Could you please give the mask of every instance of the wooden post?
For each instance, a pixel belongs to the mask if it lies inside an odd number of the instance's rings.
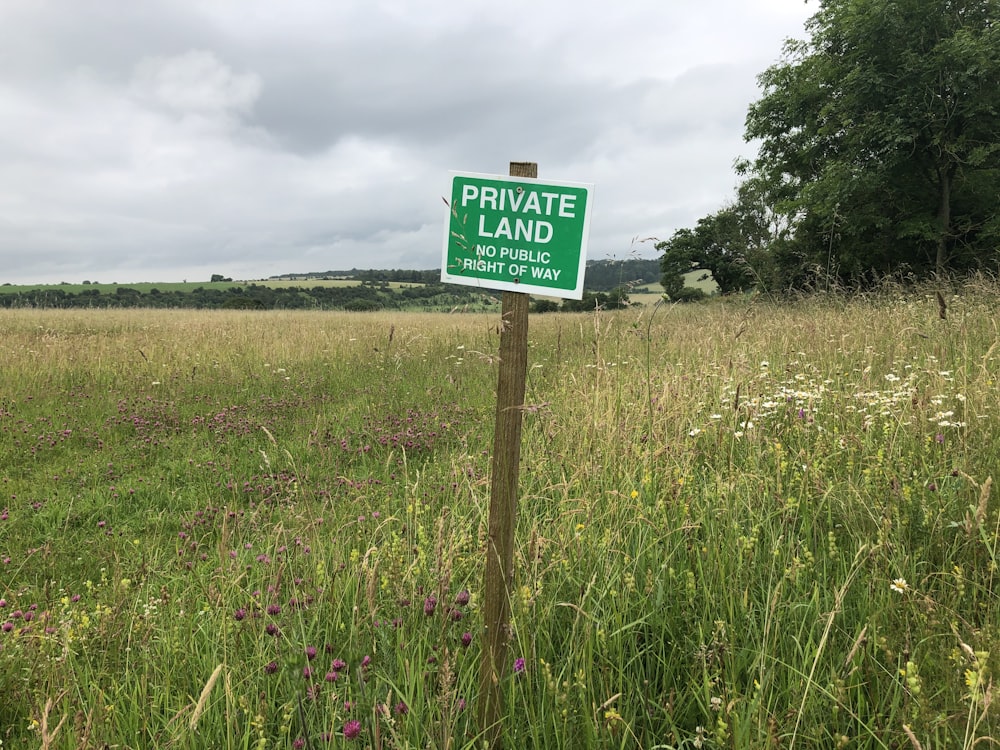
[[[503,705],[501,682],[506,673],[508,648],[510,637],[510,601],[513,585],[513,561],[523,409],[526,380],[529,295],[517,292],[504,291],[502,297],[502,319],[500,336],[499,367],[484,587],[484,638],[478,701],[479,727],[490,750],[501,750],[503,743],[502,731]],[[509,175],[513,177],[537,178],[537,163],[511,162]]]

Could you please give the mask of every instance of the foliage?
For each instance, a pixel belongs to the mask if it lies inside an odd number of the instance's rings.
[[[644,284],[655,283],[659,278],[660,273],[657,259],[626,258],[621,260],[606,259],[587,262],[585,274],[585,288],[590,291],[610,292],[619,287],[627,287]]]
[[[699,220],[694,230],[680,229],[668,240],[655,245],[663,254],[661,258],[662,284],[668,298],[677,301],[688,301],[705,295],[693,294],[699,291],[685,286],[684,275],[693,271],[701,271],[717,283],[721,295],[750,289],[755,281],[751,266],[760,240],[747,220],[747,215],[734,206]]]
[[[825,0],[809,24],[811,41],[786,45],[787,60],[767,70],[760,78],[765,94],[748,112],[746,137],[761,140],[760,154],[753,167],[772,205],[795,229],[779,250],[786,280],[800,283],[815,269],[851,284],[904,270],[918,276],[996,266],[1000,224],[996,197],[1000,192],[1000,28],[1000,7],[996,0],[899,0],[888,5],[880,0]]]
[[[0,290],[0,308],[36,307],[41,308],[119,308],[142,307],[165,309],[172,308],[269,310],[276,309],[309,309],[367,311],[381,309],[425,308],[450,310],[458,306],[482,307],[492,305],[492,296],[474,288],[442,284],[438,281],[391,289],[386,281],[373,281],[339,285],[317,285],[310,288],[250,283],[245,285],[231,283],[187,286],[170,285],[161,290],[158,286],[145,284],[138,288],[112,286],[104,290],[96,287],[82,287],[77,293],[59,286],[32,287],[24,289]]]
[[[621,309],[630,306],[629,297],[627,289],[623,287],[617,287],[608,292],[601,292],[585,291],[580,300],[564,299],[560,309],[567,312]]]
[[[700,268],[709,266],[720,230],[730,257],[744,260],[757,284],[767,287],[868,286],[887,276],[910,279],[979,270],[996,271],[1000,257],[1000,66],[1000,2],[989,0],[825,0],[807,24],[810,39],[786,43],[784,60],[759,75],[763,96],[748,110],[745,137],[761,145],[756,160],[737,165],[743,180],[735,205],[703,219],[695,230],[682,230],[664,245],[664,272],[676,280],[676,270],[691,259]],[[747,238],[728,228],[731,223],[752,229]],[[748,280],[740,276],[737,289]]]
[[[440,283],[440,269],[422,271],[405,269],[375,270],[347,270],[274,277],[270,282],[242,283],[214,274],[208,284],[183,283],[119,285],[115,284],[98,285],[88,281],[80,285],[62,284],[58,285],[0,286],[0,308],[114,308],[143,307],[163,309],[242,309],[246,310],[301,309],[368,311],[383,309],[433,310],[480,309],[495,304],[496,293],[465,286]],[[591,262],[586,270],[586,289],[591,292],[586,309],[591,310],[597,305],[619,307],[628,305],[627,287],[632,283],[655,280],[659,261],[629,259],[624,261],[603,260]]]

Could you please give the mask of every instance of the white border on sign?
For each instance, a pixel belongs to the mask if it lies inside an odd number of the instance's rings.
[[[541,180],[525,177],[458,171],[449,171],[449,177],[444,197],[445,203],[444,226],[441,267],[441,282],[476,287],[483,289],[518,292],[541,296],[580,300],[583,296],[583,292],[591,216],[595,187],[593,183],[584,183],[554,180]],[[576,287],[573,290],[539,286],[528,283],[519,283],[473,277],[448,273],[451,212],[450,203],[454,181],[456,177],[462,177],[519,183],[534,182],[542,186],[569,187],[587,190],[587,198],[583,221],[583,227]]]

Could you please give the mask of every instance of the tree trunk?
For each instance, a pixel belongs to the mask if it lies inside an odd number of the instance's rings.
[[[952,174],[952,166],[950,165],[942,169],[939,168],[939,206],[937,216],[938,227],[937,248],[935,270],[939,277],[943,275],[946,267],[948,239],[951,233],[951,211],[950,198]]]

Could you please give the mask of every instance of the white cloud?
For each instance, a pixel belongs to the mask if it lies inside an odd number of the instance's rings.
[[[220,114],[234,111],[238,113],[248,111],[259,96],[261,85],[259,77],[252,73],[236,74],[210,51],[192,50],[170,58],[155,57],[143,59],[137,64],[131,82],[133,91],[141,97],[147,96],[180,113]]]

